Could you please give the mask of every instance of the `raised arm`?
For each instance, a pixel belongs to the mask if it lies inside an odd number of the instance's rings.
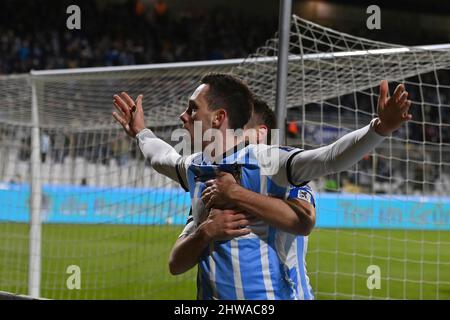
[[[360,160],[365,155],[371,151],[382,142],[385,137],[390,135],[404,123],[412,118],[408,111],[412,101],[407,100],[408,93],[402,84],[398,85],[392,97],[388,96],[388,86],[387,81],[383,80],[380,86],[380,94],[378,102],[378,118],[373,119],[369,125],[344,136],[332,144],[313,150],[293,152],[284,163],[287,182],[282,175],[276,178],[277,182],[283,184],[288,182],[294,185],[298,185],[331,173],[339,172],[349,168]]]
[[[187,185],[185,165],[184,162],[186,158],[183,157],[170,145],[156,136],[150,129],[144,129],[137,134],[136,137],[138,141],[140,149],[144,156],[150,161],[150,165],[158,172],[178,182],[183,186]]]
[[[180,181],[180,179],[185,179],[185,174],[183,159],[172,146],[155,136],[151,130],[146,128],[142,103],[143,96],[139,95],[135,102],[127,93],[123,92],[119,95],[114,95],[114,105],[118,112],[114,112],[113,116],[116,121],[121,124],[124,130],[130,137],[137,138],[141,152],[149,160],[152,167],[160,173],[184,185],[186,181]]]
[[[378,134],[375,130],[377,119],[374,119],[369,125],[365,127],[352,132],[344,136],[332,144],[317,149],[302,151],[292,155],[286,163],[286,170],[288,181],[294,185],[299,185],[328,174],[344,171],[359,161],[368,153],[381,143],[385,137]]]

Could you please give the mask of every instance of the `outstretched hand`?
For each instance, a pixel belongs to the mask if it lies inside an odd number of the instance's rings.
[[[381,135],[388,136],[401,127],[403,123],[412,119],[412,115],[408,113],[411,105],[411,101],[406,98],[408,98],[408,94],[403,84],[399,84],[396,88],[392,97],[389,97],[389,88],[387,80],[382,80],[380,86],[380,92],[377,109],[379,121],[374,128],[376,132]]]
[[[113,103],[116,108],[118,112],[113,112],[113,116],[116,121],[121,124],[125,131],[129,136],[134,138],[139,132],[145,128],[144,114],[143,112],[142,103],[143,95],[139,95],[135,102],[126,92],[123,92],[119,95],[117,94],[113,96],[114,98]]]

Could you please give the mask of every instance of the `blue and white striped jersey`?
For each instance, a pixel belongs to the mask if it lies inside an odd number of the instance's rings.
[[[261,221],[255,225],[250,226],[252,233],[232,240],[211,242],[209,247],[204,251],[199,262],[198,277],[198,299],[225,299],[229,300],[240,299],[314,299],[307,275],[305,259],[307,248],[308,237],[294,235],[280,230]],[[208,214],[201,199],[201,194],[205,187],[204,183],[214,177],[219,170],[232,173],[240,184],[246,188],[259,193],[284,199],[298,198],[309,202],[315,205],[315,200],[311,189],[308,185],[296,187],[291,185],[283,186],[277,184],[274,176],[263,175],[256,152],[256,146],[249,145],[238,152],[228,156],[218,164],[212,164],[202,158],[201,154],[195,155],[187,166],[187,180],[192,202],[192,216],[183,232],[184,234],[192,232],[205,220]],[[287,156],[298,149],[280,147],[280,151]]]

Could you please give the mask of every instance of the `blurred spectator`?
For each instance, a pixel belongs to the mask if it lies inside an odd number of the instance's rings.
[[[27,137],[22,137],[20,141],[19,158],[19,160],[24,161],[28,161],[30,158],[30,153],[31,137],[29,136]]]
[[[168,22],[168,7],[164,0],[156,0],[153,7],[154,11],[155,19],[156,23],[165,26]]]
[[[50,149],[50,138],[48,134],[44,131],[43,131],[41,135],[41,146],[40,144],[41,152],[41,161],[44,163],[46,161],[46,157]]]
[[[52,136],[52,153],[54,162],[59,163],[63,163],[65,157],[68,153],[69,138],[65,133],[61,132],[58,133]]]
[[[288,135],[289,137],[294,138],[298,136],[299,132],[299,130],[298,125],[296,121],[292,121],[288,123],[287,128]]]
[[[117,162],[118,166],[123,166],[127,164],[129,157],[129,142],[127,138],[123,136],[119,136],[113,141],[112,146],[112,151],[113,155]]]
[[[139,16],[143,16],[145,12],[145,6],[142,0],[137,0],[135,4],[135,15],[139,17]]]

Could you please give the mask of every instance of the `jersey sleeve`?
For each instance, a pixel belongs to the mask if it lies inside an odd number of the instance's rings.
[[[191,206],[189,213],[186,224],[183,230],[179,236],[179,238],[186,236],[192,233],[195,229],[195,225],[192,212],[192,208]]]
[[[272,181],[277,185],[283,187],[291,185],[289,178],[291,174],[291,162],[294,156],[303,152],[303,150],[298,148],[283,146],[277,146],[261,144],[254,146],[256,156],[262,175],[269,176]]]
[[[280,186],[303,186],[312,180],[329,174],[343,171],[348,169],[359,161],[365,155],[371,151],[386,138],[375,132],[374,125],[378,119],[374,118],[369,125],[345,135],[333,143],[323,147],[311,150],[303,150],[295,148],[260,145],[257,148],[257,155],[262,174],[269,175],[274,182]]]
[[[306,186],[298,187],[292,187],[289,192],[288,199],[297,199],[305,201],[316,207],[316,202],[314,194],[312,190],[309,186],[310,185],[304,185]]]
[[[177,182],[187,191],[187,172],[186,170],[190,157],[183,157],[170,145],[158,137],[149,129],[144,129],[138,133],[136,137],[141,151],[145,158],[146,158],[150,161],[150,165],[158,172]]]

